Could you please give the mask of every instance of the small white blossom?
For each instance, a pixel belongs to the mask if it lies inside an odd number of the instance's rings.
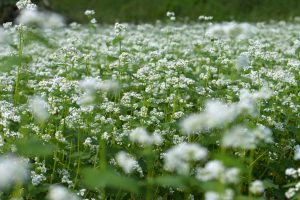
[[[259,195],[263,193],[264,191],[264,187],[263,183],[259,180],[255,180],[255,181],[251,183],[251,185],[249,189],[252,194]]]

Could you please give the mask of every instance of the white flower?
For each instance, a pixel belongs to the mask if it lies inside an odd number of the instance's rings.
[[[286,198],[290,199],[291,198],[296,194],[296,189],[292,187],[293,188],[289,188],[287,192],[285,192],[285,194]]]
[[[95,11],[93,10],[86,10],[84,14],[87,16],[90,16],[95,15]]]
[[[118,165],[122,168],[125,173],[129,174],[136,170],[141,173],[141,175],[143,174],[142,170],[138,163],[132,156],[127,153],[123,151],[120,151],[116,156],[116,161]]]
[[[250,66],[250,61],[249,56],[245,53],[243,53],[239,55],[236,60],[236,66],[238,69],[243,68],[241,69],[246,68]]]
[[[127,29],[126,25],[118,23],[115,23],[115,31],[116,35],[119,35]]]
[[[8,43],[9,37],[9,35],[5,32],[3,28],[0,27],[0,44],[5,43],[3,44]]]
[[[38,96],[33,96],[29,101],[29,107],[30,109],[37,121],[41,122],[41,123],[46,121],[49,117],[49,111],[48,113],[49,106],[47,102],[42,98]]]
[[[255,135],[248,129],[244,127],[240,126],[237,126],[227,131],[222,139],[222,146],[227,147],[239,148],[248,149],[253,149],[256,147],[256,143],[257,143]]]
[[[36,10],[37,8],[37,6],[30,1],[32,0],[19,0],[16,4],[16,5],[20,11],[21,10],[25,9],[32,10]]]
[[[174,171],[180,174],[184,175],[188,175],[190,170],[190,162],[192,161],[197,162],[195,161],[200,161],[206,159],[207,155],[207,149],[197,144],[182,143],[173,147],[163,154],[164,162],[164,168],[165,170],[173,172]]]
[[[214,161],[209,161],[205,166],[204,168],[199,168],[197,172],[197,179],[201,180],[202,181],[207,181],[215,179],[217,179],[224,173],[225,169],[224,165],[219,161],[217,160],[212,160]]]
[[[31,25],[36,25],[43,28],[51,28],[60,27],[64,26],[64,21],[63,17],[55,13],[46,12],[42,12],[35,10],[23,9],[20,14],[17,18],[16,21],[18,24]]]
[[[296,145],[295,147],[294,156],[294,160],[300,160],[300,145]]]
[[[208,101],[206,104],[206,108],[202,113],[198,114],[193,114],[188,117],[182,121],[181,126],[184,132],[184,133],[189,134],[193,133],[197,131],[202,131],[207,130],[213,128],[219,127],[234,120],[236,118],[237,114],[237,113],[234,106],[225,104],[219,101]]]
[[[7,23],[3,23],[3,27],[4,29],[8,29],[12,27],[12,22],[5,22]]]
[[[285,170],[285,174],[288,176],[290,176],[294,178],[297,178],[298,177],[297,170],[296,170],[293,168],[289,168]]]
[[[264,191],[264,187],[263,183],[259,180],[255,180],[254,183],[253,181],[249,189],[252,194],[259,195],[263,193]]]
[[[136,142],[140,144],[141,145],[153,145],[153,144],[157,145],[161,145],[163,141],[162,137],[157,133],[152,134],[154,135],[149,135],[146,129],[140,127],[131,131],[129,135],[129,139],[133,142]]]
[[[20,158],[11,156],[1,156],[0,159],[0,190],[6,189],[17,183],[22,183],[28,179],[29,177],[28,162]]]
[[[75,194],[74,194],[64,187],[63,186],[55,185],[51,185],[47,197],[50,200],[80,200],[80,198]]]
[[[227,189],[223,192],[225,193],[218,193],[213,191],[209,191],[205,193],[205,200],[233,200],[234,196],[234,191],[230,189]]]
[[[96,24],[97,22],[98,21],[94,18],[92,18],[90,22],[93,24]]]

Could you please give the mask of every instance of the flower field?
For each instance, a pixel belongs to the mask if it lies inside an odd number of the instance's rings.
[[[84,13],[91,23],[84,25],[73,23],[66,25],[61,17],[55,14],[40,12],[28,0],[19,1],[20,15],[14,23],[5,23],[0,29],[0,199],[98,200],[109,199],[151,200],[188,199],[223,200],[300,199],[300,161],[300,128],[299,119],[300,97],[300,26],[299,22],[241,23],[214,23],[211,17],[200,16],[198,22],[187,24],[176,22],[175,13],[166,13],[169,21],[138,25],[119,23],[112,25],[100,25],[93,17],[95,11],[89,10]]]

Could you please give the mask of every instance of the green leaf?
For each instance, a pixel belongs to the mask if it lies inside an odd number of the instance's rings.
[[[41,140],[33,138],[34,139],[30,139],[19,142],[17,144],[18,153],[25,156],[47,156],[52,155],[56,148],[56,146],[52,144],[46,144]]]
[[[240,158],[226,154],[226,155],[222,153],[217,153],[213,155],[213,158],[218,160],[222,162],[225,166],[230,167],[237,167],[241,169],[241,170],[245,170],[246,168],[246,167]]]
[[[24,40],[26,44],[28,44],[32,42],[37,42],[44,45],[45,46],[49,48],[54,48],[55,46],[54,44],[50,43],[50,41],[40,33],[39,32],[29,31],[27,31]]]
[[[137,193],[139,190],[139,185],[137,181],[135,179],[127,177],[122,176],[110,170],[106,170],[105,172],[100,172],[99,170],[91,168],[87,168],[83,170],[83,183],[90,189],[94,190],[97,188],[111,187],[112,188],[119,189],[131,192]]]
[[[279,188],[278,185],[275,185],[272,180],[268,179],[264,180],[263,179],[263,184],[265,188],[265,189],[272,188],[278,189]]]
[[[112,44],[115,45],[120,43],[123,39],[123,37],[119,36],[115,37],[112,41]]]
[[[108,62],[112,62],[118,60],[118,57],[113,57],[115,56],[108,55],[106,58]]]
[[[182,177],[174,176],[163,176],[159,177],[147,180],[152,184],[153,184],[165,187],[180,188],[185,188]]]
[[[79,158],[85,160],[83,159],[87,159],[90,158],[90,154],[85,152],[76,152],[74,153],[73,153],[69,156],[72,158]]]
[[[23,63],[29,63],[32,59],[31,57],[27,56],[20,57],[15,55],[13,56],[5,56],[1,58],[0,59],[0,71],[3,72],[7,72],[11,70],[22,62]]]

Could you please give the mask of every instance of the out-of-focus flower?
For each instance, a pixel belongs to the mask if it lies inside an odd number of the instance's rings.
[[[66,188],[62,186],[58,185],[53,185],[52,187],[51,185],[47,196],[49,200],[80,200],[80,198],[75,194],[71,192]]]
[[[263,193],[264,191],[264,187],[263,183],[259,180],[255,180],[254,183],[253,181],[249,189],[252,194],[259,195]]]
[[[64,26],[64,18],[61,16],[55,13],[47,12],[42,12],[35,10],[24,9],[24,11],[23,9],[18,17],[17,16],[16,22],[19,24],[23,24],[29,26],[33,25],[36,26],[44,28],[55,28]]]
[[[47,102],[42,98],[38,96],[35,96],[29,100],[29,107],[34,116],[36,120],[42,123],[46,121],[49,117],[49,113],[48,110],[49,106]]]
[[[182,143],[175,146],[170,149],[163,155],[164,159],[164,166],[165,170],[170,171],[174,171],[180,174],[184,175],[188,175],[190,171],[190,162],[194,162],[199,161],[206,159],[207,155],[207,149],[197,144]]]
[[[134,170],[138,171],[142,176],[143,174],[142,170],[138,163],[132,156],[127,153],[123,151],[120,151],[116,156],[116,161],[118,165],[122,168],[125,173],[129,174],[133,172]]]
[[[17,183],[22,183],[28,179],[29,177],[29,172],[28,161],[24,160],[24,159],[12,156],[1,156],[0,159],[0,191],[8,188]]]

